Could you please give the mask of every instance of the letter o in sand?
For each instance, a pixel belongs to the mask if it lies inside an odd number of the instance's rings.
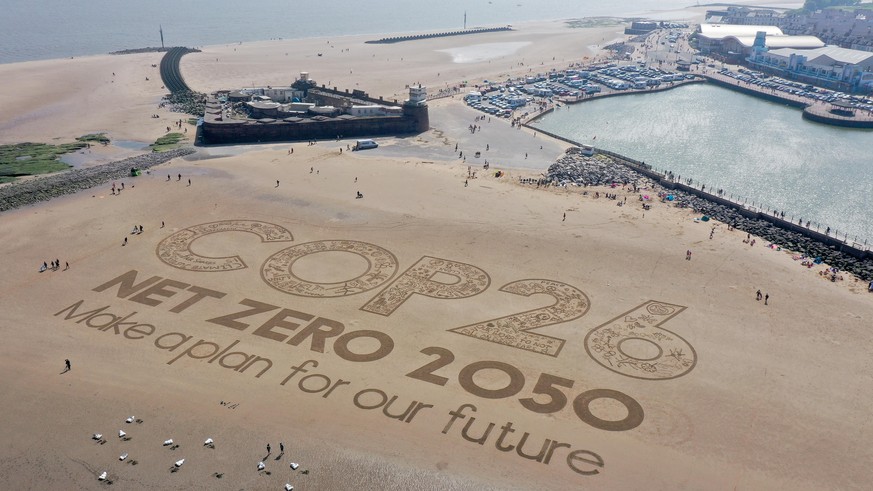
[[[573,402],[574,409],[578,417],[584,422],[596,428],[609,431],[625,431],[635,428],[641,424],[644,418],[644,412],[642,406],[633,398],[619,391],[608,389],[595,389],[581,393]],[[627,410],[627,416],[620,420],[606,420],[594,415],[590,409],[590,405],[594,400],[603,398],[611,399],[625,406]]]
[[[394,347],[394,343],[392,338],[386,334],[378,331],[368,330],[360,330],[346,333],[341,336],[334,342],[333,347],[336,354],[347,361],[358,362],[366,362],[375,361],[383,358],[392,352]],[[369,353],[357,353],[352,351],[349,347],[349,343],[353,340],[360,338],[369,338],[374,340],[378,343],[378,347]]]
[[[353,402],[357,408],[368,410],[378,408],[385,404],[387,402],[388,398],[386,393],[378,389],[365,389],[358,392],[354,397]],[[377,393],[381,399],[378,403],[370,405],[366,405],[361,404],[360,400],[362,396],[367,393]]]
[[[389,251],[376,245],[363,242],[347,240],[323,240],[291,246],[278,252],[267,259],[261,269],[262,279],[272,287],[289,294],[313,298],[350,296],[376,288],[393,277],[398,267],[398,259]],[[346,252],[362,257],[367,263],[367,270],[356,277],[341,281],[323,282],[310,281],[299,277],[293,273],[292,268],[296,262],[306,256],[325,252]]]
[[[304,377],[300,380],[298,384],[298,388],[302,391],[308,393],[318,393],[328,388],[331,384],[331,379],[325,375],[319,374],[311,374]],[[307,379],[308,380],[312,378],[322,379],[324,385],[320,388],[312,389],[305,387]]]

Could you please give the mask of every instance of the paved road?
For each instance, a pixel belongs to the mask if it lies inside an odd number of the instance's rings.
[[[428,161],[451,161],[462,162],[454,148],[458,143],[458,152],[463,151],[468,165],[481,169],[487,159],[492,169],[530,169],[545,170],[564,152],[565,144],[540,135],[535,136],[532,130],[511,128],[509,120],[491,116],[491,122],[474,120],[483,114],[466,106],[457,98],[432,103],[430,110],[430,131],[423,134],[394,140],[386,139],[385,143],[374,151],[366,151],[399,158],[408,157]],[[467,129],[473,123],[483,128],[473,134]],[[475,157],[475,151],[480,151],[480,158]]]

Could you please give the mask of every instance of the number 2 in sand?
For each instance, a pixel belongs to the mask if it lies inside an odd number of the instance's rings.
[[[500,291],[528,297],[537,294],[546,294],[556,299],[552,305],[452,329],[450,331],[491,342],[556,357],[564,346],[566,340],[558,338],[529,332],[535,329],[570,321],[580,318],[588,312],[590,301],[584,292],[570,285],[558,281],[542,279],[526,279],[509,283],[500,288]]]

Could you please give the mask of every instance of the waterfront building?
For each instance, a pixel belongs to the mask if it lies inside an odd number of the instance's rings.
[[[633,21],[630,27],[624,29],[625,35],[641,35],[646,34],[655,30],[659,28],[659,24],[657,22],[649,21]]]
[[[811,49],[826,46],[821,40],[814,36],[802,35],[798,36],[790,35],[785,35],[779,27],[769,25],[701,24],[697,33],[698,47],[699,51],[704,54],[720,54],[732,61],[741,61],[751,55],[757,38],[758,42],[771,49],[784,48]]]
[[[802,11],[784,11],[784,9],[752,9],[745,7],[730,7],[726,9],[708,10],[706,16],[706,23],[717,24],[750,25],[765,25],[779,27],[786,35],[809,35],[816,36],[828,45],[835,45],[840,47],[873,52],[873,11],[866,9],[822,9],[808,12]]]
[[[767,72],[819,86],[847,92],[873,92],[873,53],[831,46],[813,49],[798,49],[786,48],[778,49],[756,48],[754,53],[748,59],[749,65]]]
[[[781,27],[785,21],[786,15],[785,13],[770,9],[752,9],[745,7],[730,7],[725,10],[711,10],[706,12],[706,20],[708,23],[721,24],[746,25],[769,25]]]

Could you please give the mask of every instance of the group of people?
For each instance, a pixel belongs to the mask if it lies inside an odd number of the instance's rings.
[[[55,259],[49,263],[43,262],[42,266],[40,267],[39,272],[43,272],[49,269],[53,271],[57,271],[60,267],[60,263],[59,259]],[[65,261],[65,266],[64,270],[69,269],[69,263]]]
[[[769,297],[769,293],[761,295],[763,294],[762,293],[760,289],[756,291],[756,300],[759,301],[763,298],[765,306],[766,305],[768,305]]]

